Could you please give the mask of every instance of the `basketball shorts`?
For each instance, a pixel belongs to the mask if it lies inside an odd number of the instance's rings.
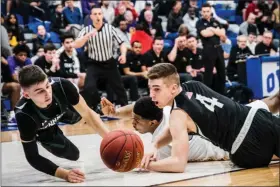
[[[279,157],[280,141],[280,119],[274,116],[270,113],[263,109],[258,109],[254,116],[250,127],[243,141],[237,150],[233,153],[233,155],[231,151],[230,157],[233,163],[240,167],[246,168],[250,168],[263,167],[268,166],[274,154]]]

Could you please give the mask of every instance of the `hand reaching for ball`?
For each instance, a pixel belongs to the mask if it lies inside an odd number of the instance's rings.
[[[67,181],[73,183],[79,183],[84,182],[85,178],[85,174],[79,170],[77,169],[73,169],[71,170],[70,170],[66,178]]]
[[[116,113],[115,107],[114,104],[111,103],[107,98],[103,97],[103,99],[102,97],[100,102],[101,106],[101,109],[104,115],[110,116],[111,115],[115,115]]]

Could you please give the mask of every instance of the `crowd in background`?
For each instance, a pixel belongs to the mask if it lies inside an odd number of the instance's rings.
[[[212,17],[226,30],[226,36],[218,38],[222,47],[226,73],[226,79],[246,85],[246,59],[253,55],[274,55],[279,52],[280,20],[280,3],[276,0],[259,0],[217,1],[195,0],[152,0],[133,1],[83,0],[79,1],[67,0],[3,0],[1,4],[1,85],[2,95],[9,95],[12,110],[20,97],[20,89],[17,76],[19,69],[28,64],[38,65],[49,77],[61,77],[71,80],[82,93],[84,85],[88,59],[88,46],[76,49],[72,45],[82,28],[93,23],[90,15],[92,6],[100,4],[104,17],[104,21],[114,26],[118,34],[126,45],[128,50],[125,64],[119,64],[119,72],[130,101],[135,101],[143,95],[148,94],[147,83],[147,71],[156,63],[169,62],[176,66],[182,82],[193,80],[204,82],[205,63],[202,50],[203,46],[198,30],[197,23],[201,18],[201,5],[207,2],[212,5]],[[104,92],[113,103],[117,100],[113,90],[104,81],[100,80],[97,87]],[[121,53],[117,43],[113,49],[114,57],[117,59]],[[235,15],[223,16],[220,10],[234,10]],[[218,70],[214,67],[212,73],[215,78]],[[11,110],[9,120],[14,120],[14,114]]]

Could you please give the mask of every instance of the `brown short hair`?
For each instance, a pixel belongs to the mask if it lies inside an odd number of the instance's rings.
[[[148,71],[148,75],[147,75],[150,80],[164,78],[174,81],[177,85],[180,85],[180,82],[179,75],[176,68],[173,64],[167,63],[160,63],[150,67],[152,68]]]
[[[46,80],[47,78],[47,76],[39,66],[35,65],[29,65],[25,66],[19,71],[18,78],[20,86],[24,88],[27,88],[31,86],[42,82]]]

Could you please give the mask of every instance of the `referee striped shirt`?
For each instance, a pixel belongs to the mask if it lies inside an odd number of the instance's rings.
[[[113,41],[116,40],[119,45],[123,43],[123,41],[117,34],[115,27],[106,23],[104,23],[102,27],[98,30],[96,35],[92,37],[90,37],[87,43],[88,49],[88,56],[95,61],[103,62],[113,58]],[[94,27],[93,25],[90,25],[85,27],[79,32],[78,38],[82,37],[83,36],[88,33],[93,31]]]

